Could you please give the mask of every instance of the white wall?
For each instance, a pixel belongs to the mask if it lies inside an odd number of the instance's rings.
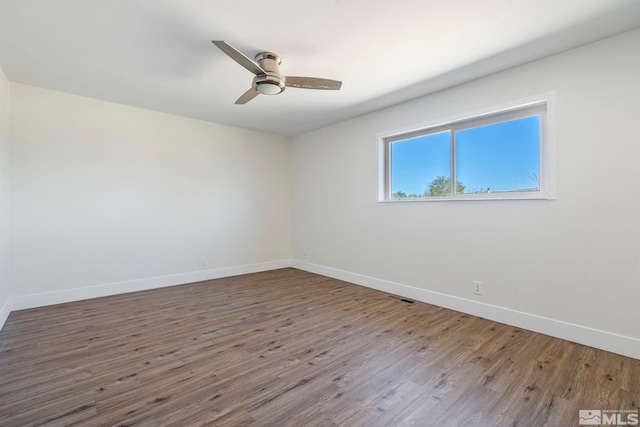
[[[17,301],[25,295],[51,293],[52,299],[38,299],[37,304],[60,301],[56,293],[86,287],[177,275],[185,281],[209,276],[189,273],[266,263],[290,259],[290,139],[76,96],[11,82],[10,152],[11,172],[11,297]],[[135,290],[126,284],[113,291]],[[207,266],[200,266],[203,256]]]
[[[9,271],[8,267],[9,263],[9,219],[8,215],[9,195],[9,95],[9,83],[2,69],[0,67],[0,329],[10,312],[10,309],[8,301]]]
[[[362,281],[380,280],[451,296],[450,301],[472,300],[515,311],[638,339],[640,335],[640,166],[640,138],[637,127],[640,110],[640,29],[570,51],[294,138],[293,153],[293,264],[316,271],[348,273],[345,277],[362,277]],[[557,201],[473,201],[406,203],[377,203],[377,133],[472,111],[546,92],[556,91],[557,153]],[[470,290],[473,279],[485,282],[485,296],[474,296]],[[640,358],[640,346],[632,352]]]

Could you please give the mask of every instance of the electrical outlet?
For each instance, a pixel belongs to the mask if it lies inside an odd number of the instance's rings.
[[[482,282],[478,281],[473,281],[472,284],[472,289],[474,294],[477,295],[483,295],[484,291],[484,286]]]
[[[305,250],[303,252],[303,259],[306,259],[304,260],[308,259],[308,252],[309,251]]]
[[[201,257],[200,260],[200,266],[205,267],[203,266],[207,266],[207,261],[205,257]]]

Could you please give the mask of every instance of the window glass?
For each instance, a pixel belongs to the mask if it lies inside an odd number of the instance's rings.
[[[406,198],[425,197],[429,191],[429,184],[439,177],[449,180],[450,158],[450,132],[446,131],[422,136],[410,139],[393,142],[390,147],[391,167],[391,197],[395,199]]]
[[[477,193],[527,191],[539,191],[540,161],[540,117],[536,115],[529,117],[462,130],[455,132],[456,174],[458,181],[464,184],[464,193]]]

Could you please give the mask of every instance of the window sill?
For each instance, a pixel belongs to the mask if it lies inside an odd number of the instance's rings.
[[[556,200],[556,196],[551,196],[538,193],[534,194],[504,194],[494,193],[490,195],[469,195],[454,197],[411,198],[395,199],[388,199],[378,200],[378,203],[403,203],[407,202],[411,203],[428,202],[440,202],[463,201],[485,201],[508,200],[548,200],[546,201]]]

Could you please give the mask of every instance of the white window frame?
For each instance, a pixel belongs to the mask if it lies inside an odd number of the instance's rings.
[[[469,113],[462,114],[378,134],[378,202],[430,202],[460,200],[487,200],[532,199],[551,200],[556,198],[555,189],[555,94],[551,92]],[[540,163],[539,190],[533,191],[455,194],[452,187],[451,195],[444,197],[417,197],[396,199],[391,197],[391,158],[390,151],[391,143],[424,135],[450,130],[454,132],[458,130],[493,124],[530,116],[534,114],[540,114],[540,145],[539,149]],[[450,168],[451,178],[455,177],[455,144],[450,140]],[[455,186],[455,179],[450,179],[451,187]]]

